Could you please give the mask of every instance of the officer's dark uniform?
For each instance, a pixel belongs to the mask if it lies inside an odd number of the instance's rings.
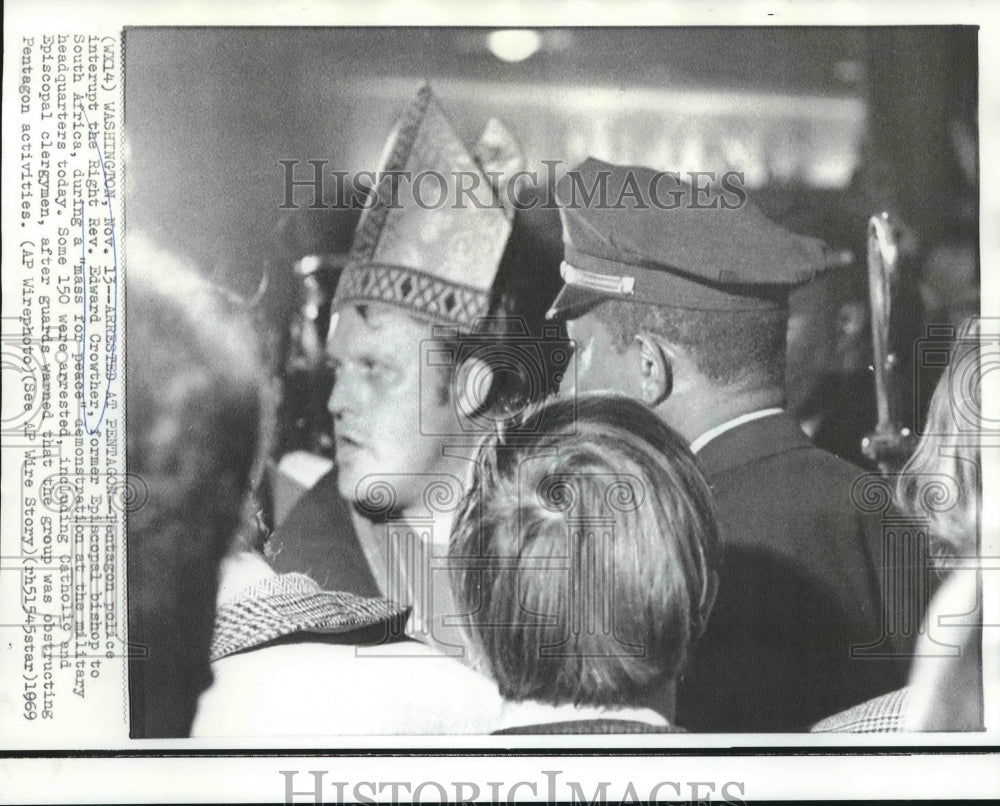
[[[731,428],[699,447],[698,455],[714,490],[724,550],[718,597],[706,631],[678,690],[676,723],[692,731],[805,731],[815,720],[902,684],[908,661],[852,657],[852,648],[877,643],[882,637],[884,592],[881,523],[852,502],[852,487],[862,470],[812,446],[791,417],[778,411]],[[793,234],[769,220],[738,192],[693,195],[691,188],[645,168],[615,166],[589,159],[558,185],[565,242],[564,286],[549,316],[572,319],[608,299],[680,309],[769,312],[786,308],[788,290],[832,265],[821,241]],[[582,189],[600,188],[602,171],[608,188],[606,204],[583,203]]]

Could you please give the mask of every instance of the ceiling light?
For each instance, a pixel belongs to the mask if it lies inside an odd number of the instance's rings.
[[[536,31],[523,29],[504,29],[491,32],[487,38],[489,48],[496,57],[507,62],[520,62],[530,57],[541,47],[542,41],[540,34]]]

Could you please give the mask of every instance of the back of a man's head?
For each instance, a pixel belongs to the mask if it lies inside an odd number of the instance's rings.
[[[451,553],[456,594],[468,615],[471,642],[506,700],[610,707],[658,704],[665,688],[682,672],[702,631],[713,602],[718,540],[710,489],[683,440],[650,410],[634,400],[616,396],[588,395],[576,401],[561,399],[525,416],[517,429],[487,441],[481,450],[472,485],[452,534]]]
[[[127,294],[127,472],[149,492],[144,505],[128,513],[127,528],[130,642],[147,656],[134,658],[129,666],[133,736],[186,736],[200,692],[212,682],[207,658],[214,616],[218,568],[240,519],[258,447],[261,412],[261,372],[254,332],[210,285],[171,257],[137,239],[130,242]]]
[[[561,273],[565,283],[548,314],[554,319],[599,321],[603,330],[594,347],[607,351],[602,342],[609,340],[620,356],[630,350],[650,366],[647,373],[638,359],[627,362],[629,379],[613,387],[632,395],[640,390],[645,403],[657,406],[676,393],[671,406],[675,413],[719,401],[717,417],[705,416],[671,423],[681,431],[699,430],[750,410],[779,404],[783,390],[789,291],[832,266],[828,247],[819,240],[788,231],[765,216],[746,194],[740,174],[725,174],[716,182],[687,181],[677,173],[636,165],[617,165],[589,158],[561,178],[556,189],[562,220],[565,251]],[[585,338],[587,325],[574,328]],[[742,403],[729,401],[734,395],[741,395]]]
[[[774,388],[783,387],[786,346],[787,310],[783,308],[768,310],[737,311],[701,310],[652,305],[618,300],[610,300],[597,306],[594,313],[608,328],[619,351],[624,351],[638,333],[649,332],[686,351],[697,369],[709,383],[719,387]]]

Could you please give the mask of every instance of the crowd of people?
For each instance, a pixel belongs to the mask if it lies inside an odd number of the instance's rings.
[[[654,170],[587,159],[550,188],[555,204],[504,206],[513,193],[496,165],[517,171],[516,147],[493,122],[471,149],[458,139],[433,94],[425,87],[389,139],[381,172],[478,170],[491,203],[429,207],[391,183],[374,187],[337,280],[323,352],[333,378],[329,400],[335,464],[266,535],[252,506],[274,434],[272,394],[249,321],[203,279],[143,243],[129,250],[128,468],[150,482],[149,505],[128,517],[130,640],[148,649],[131,663],[132,725],[135,736],[759,732],[975,729],[982,725],[979,634],[972,618],[943,638],[935,618],[977,606],[976,574],[964,571],[936,571],[934,557],[976,556],[980,491],[976,409],[967,376],[945,372],[931,405],[927,435],[898,481],[897,509],[929,534],[931,560],[894,550],[883,515],[858,503],[859,483],[876,474],[816,446],[785,406],[790,296],[845,269],[824,242],[778,226],[753,204],[705,206],[698,189],[679,180],[674,205],[656,205]],[[954,505],[929,512],[920,486],[930,473],[955,480]],[[961,644],[954,664],[930,663],[926,642]],[[576,192],[597,183],[619,204],[577,203]],[[895,597],[891,585],[918,573],[926,595]],[[952,361],[975,366],[975,333],[968,331]]]

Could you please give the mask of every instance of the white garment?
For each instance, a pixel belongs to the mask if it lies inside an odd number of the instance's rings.
[[[501,703],[495,684],[456,659],[422,643],[410,641],[374,646],[357,646],[306,641],[261,648],[220,659],[212,664],[214,683],[201,697],[191,736],[218,737],[316,736],[489,734],[498,728]],[[258,554],[242,553],[227,557],[222,564],[218,601],[222,604],[253,583],[276,573]]]
[[[419,642],[409,641],[375,647],[314,643],[289,644],[262,648],[221,659],[212,665],[216,681],[202,696],[191,733],[196,737],[356,736],[388,734],[416,735],[487,734],[498,728],[501,701],[494,683],[458,662]]]
[[[978,730],[983,722],[983,693],[980,687],[996,692],[996,680],[989,676],[987,657],[1000,657],[1000,643],[997,628],[982,630],[984,600],[981,605],[978,573],[967,567],[961,570],[953,570],[931,600],[925,620],[924,630],[917,640],[909,684],[910,694],[904,730],[913,731],[955,731]]]
[[[642,722],[657,727],[666,727],[670,724],[661,714],[649,708],[604,708],[593,706],[578,706],[571,703],[556,705],[527,700],[518,702],[504,701],[500,729],[514,728],[558,722],[605,719],[611,719]]]

